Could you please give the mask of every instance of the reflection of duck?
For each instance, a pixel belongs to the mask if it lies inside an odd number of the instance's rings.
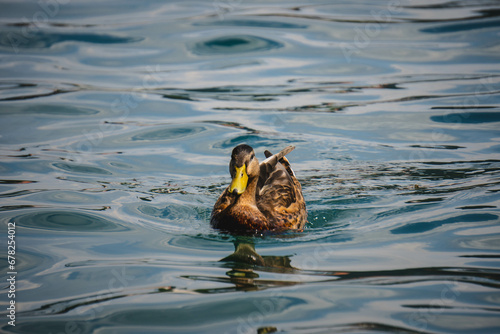
[[[291,259],[287,256],[262,256],[257,253],[255,249],[255,245],[249,241],[239,242],[241,241],[235,241],[235,249],[234,253],[220,260],[222,262],[231,262],[238,265],[248,265],[253,266],[253,265],[270,268],[281,269],[285,272],[290,269],[294,269],[291,265]]]
[[[249,145],[242,144],[233,149],[229,167],[232,181],[216,202],[211,217],[211,225],[215,228],[230,232],[244,232],[281,231],[292,229],[302,229],[308,218],[300,184],[296,178],[285,155],[293,150],[294,146],[289,146],[274,156],[269,151],[265,151],[267,159],[259,164],[253,149]]]
[[[229,282],[235,285],[235,290],[250,291],[264,289],[273,286],[284,286],[295,285],[297,282],[289,281],[269,280],[261,279],[259,275],[255,270],[265,271],[279,273],[285,273],[292,274],[297,269],[291,266],[291,259],[287,256],[262,256],[256,252],[254,243],[250,240],[236,240],[234,244],[235,249],[234,253],[220,260],[224,265],[232,269],[225,274],[229,277]]]

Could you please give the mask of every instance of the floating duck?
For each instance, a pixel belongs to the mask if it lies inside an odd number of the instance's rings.
[[[307,213],[301,187],[285,155],[291,152],[295,147],[290,145],[275,155],[266,150],[265,152],[266,159],[260,163],[255,156],[253,148],[247,145],[243,144],[235,147],[232,152],[229,168],[232,180],[230,185],[224,191],[215,204],[211,216],[211,226],[227,232],[238,233],[260,233],[268,231],[302,230],[307,220]]]

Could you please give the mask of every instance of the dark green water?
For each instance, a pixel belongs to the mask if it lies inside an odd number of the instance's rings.
[[[500,6],[497,1],[347,1],[343,2],[293,1],[147,1],[13,0],[0,2],[0,201],[2,280],[0,329],[10,333],[496,333],[500,332]],[[260,160],[265,149],[276,151],[291,144],[297,147],[288,157],[302,184],[310,220],[304,232],[244,239],[219,233],[208,226],[212,204],[229,182],[228,165],[231,149],[242,142],[253,146]],[[259,265],[218,261],[233,253],[235,243],[251,243],[262,257]],[[8,240],[15,239],[15,265],[8,269]],[[16,301],[15,327],[8,324],[8,302]],[[15,298],[9,297],[11,269],[15,270]],[[8,239],[8,223],[15,224],[15,238]]]

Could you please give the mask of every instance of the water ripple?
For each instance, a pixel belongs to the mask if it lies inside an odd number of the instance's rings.
[[[257,36],[247,35],[227,35],[218,37],[195,44],[192,50],[195,54],[204,55],[221,55],[244,53],[262,51],[267,51],[269,50],[283,47],[282,43],[270,39]]]
[[[500,273],[500,166],[498,38],[498,1],[371,2],[355,1],[338,3],[270,1],[258,4],[244,1],[79,1],[6,1],[0,16],[0,140],[0,220],[16,227],[16,266],[19,295],[16,326],[2,325],[2,332],[37,333],[81,332],[159,333],[292,332],[388,332],[393,333],[498,332]],[[251,144],[260,160],[265,149],[276,151],[293,144],[297,148],[287,156],[302,185],[310,219],[303,231],[247,237],[224,234],[209,227],[212,205],[230,181],[228,166],[232,148],[241,143]]]
[[[17,47],[30,49],[35,48],[39,49],[48,48],[60,43],[69,42],[81,43],[100,44],[131,43],[142,41],[142,38],[132,37],[123,37],[110,34],[94,33],[64,33],[60,32],[58,33],[54,32],[50,33],[45,31],[40,31],[31,34],[29,39],[24,38],[22,42],[17,44]],[[8,37],[13,33],[3,32],[0,35],[0,47],[12,47],[12,38]]]
[[[99,216],[87,213],[67,210],[39,210],[36,212],[26,213],[17,216],[14,220],[18,226],[32,229],[36,229],[40,231],[58,231],[63,233],[80,232],[97,232],[114,231],[116,232],[128,230],[123,226],[115,223]]]

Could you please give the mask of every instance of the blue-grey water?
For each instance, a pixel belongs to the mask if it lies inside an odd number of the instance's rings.
[[[242,0],[162,1],[5,0],[0,3],[0,179],[1,331],[13,333],[496,333],[500,332],[500,5],[498,1],[401,0],[361,1],[246,1]],[[241,238],[214,231],[208,223],[212,206],[229,181],[228,165],[231,149],[242,142],[252,146],[261,160],[265,149],[275,152],[290,144],[297,147],[288,157],[302,185],[310,219],[303,232]],[[259,265],[220,260],[231,254],[237,244],[252,244],[265,261]],[[14,266],[7,267],[9,240],[15,240]],[[15,297],[8,297],[11,284],[5,280],[15,271]],[[15,301],[15,327],[8,318],[10,301]]]

